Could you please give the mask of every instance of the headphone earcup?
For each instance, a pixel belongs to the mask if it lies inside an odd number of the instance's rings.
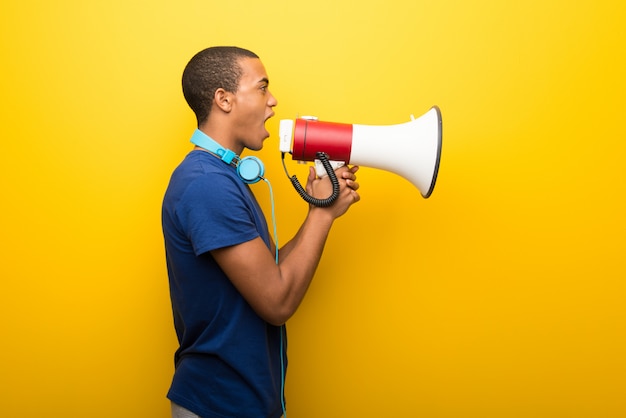
[[[261,180],[264,174],[264,166],[261,160],[254,156],[250,156],[242,159],[237,166],[237,172],[242,181],[248,184],[253,184]]]

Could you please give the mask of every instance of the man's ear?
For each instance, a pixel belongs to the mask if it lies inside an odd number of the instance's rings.
[[[222,88],[218,88],[215,93],[214,98],[214,104],[218,107],[223,111],[227,113],[231,111],[233,102],[233,95]]]

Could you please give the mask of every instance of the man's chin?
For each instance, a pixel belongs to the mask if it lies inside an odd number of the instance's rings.
[[[266,140],[270,137],[270,133],[265,128],[265,132],[260,143],[260,145],[259,150],[263,148],[265,140]]]
[[[247,148],[253,151],[259,151],[263,148],[265,139],[269,138],[269,135],[266,136],[266,137],[261,140],[258,144],[254,144],[254,146],[251,146]]]

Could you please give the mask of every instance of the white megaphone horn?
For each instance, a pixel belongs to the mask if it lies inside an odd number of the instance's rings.
[[[438,106],[434,106],[421,117],[402,124],[380,126],[349,124],[319,121],[315,118],[305,117],[296,119],[295,124],[293,120],[281,120],[279,130],[280,142],[279,146],[284,158],[285,153],[291,154],[293,160],[304,161],[320,161],[332,181],[334,173],[332,169],[345,164],[376,168],[392,172],[405,178],[416,187],[424,198],[428,198],[434,190],[440,163],[442,140],[442,122],[441,113]],[[318,206],[330,206],[336,197],[322,200],[308,200],[294,175],[291,180],[304,199]],[[338,185],[334,188],[338,192]]]

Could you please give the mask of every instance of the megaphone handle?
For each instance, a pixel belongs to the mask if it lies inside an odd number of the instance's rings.
[[[290,178],[293,185],[296,190],[305,201],[317,207],[328,207],[332,205],[338,197],[340,190],[339,183],[333,168],[330,163],[329,158],[324,152],[317,152],[316,156],[320,160],[326,171],[333,187],[333,192],[328,198],[320,199],[313,197],[306,192],[295,175]]]
[[[321,178],[327,175],[327,172],[324,166],[320,160],[316,159],[314,161],[317,176]],[[335,170],[345,165],[345,162],[341,161],[336,161],[330,160],[329,162],[334,171]]]

